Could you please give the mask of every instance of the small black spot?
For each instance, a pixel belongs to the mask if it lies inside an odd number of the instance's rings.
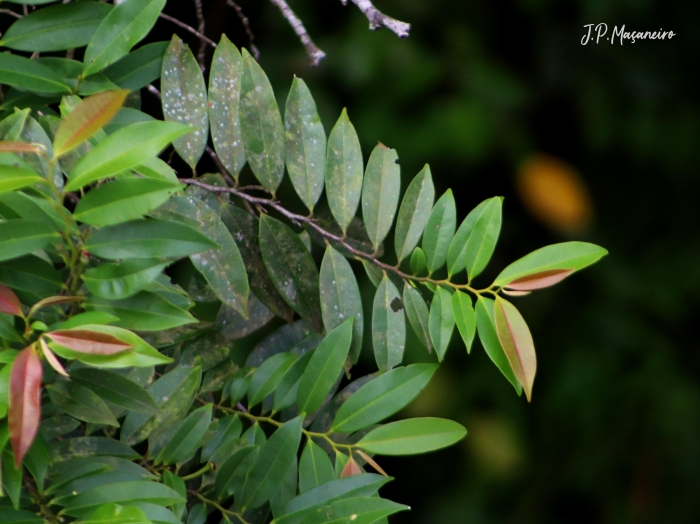
[[[404,304],[401,298],[397,296],[390,302],[390,306],[393,311],[396,312],[400,311],[400,310],[404,309]]]

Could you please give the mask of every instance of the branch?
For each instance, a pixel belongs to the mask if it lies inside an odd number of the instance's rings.
[[[23,16],[18,13],[15,12],[10,9],[5,8],[1,8],[3,9],[0,9],[0,14],[7,14],[14,17],[20,20]]]
[[[389,29],[399,37],[404,38],[409,36],[410,24],[397,20],[384,14],[374,7],[370,0],[351,0],[365,15],[369,21],[370,25],[370,30],[376,30],[385,27]],[[348,0],[341,0],[345,6]]]
[[[204,37],[205,29],[205,20],[202,7],[201,0],[194,0],[196,15],[198,22],[198,32]],[[204,72],[204,62],[206,49],[205,45],[205,41],[200,38],[200,44],[198,49],[197,58],[200,67]]]
[[[205,43],[215,48],[217,47],[217,44],[213,41],[200,32],[196,30],[188,25],[169,15],[160,12],[159,17],[169,21],[174,24],[180,27],[197,36],[202,44],[202,48]]]
[[[307,31],[302,22],[291,9],[285,0],[271,0],[271,2],[279,8],[282,14],[292,27],[304,46],[312,66],[318,66],[320,60],[326,56],[326,54],[316,46],[309,36]]]
[[[250,50],[256,60],[259,60],[260,53],[258,49],[254,44],[254,36],[250,28],[249,21],[245,15],[240,7],[232,0],[226,0],[227,5],[234,9],[244,28],[248,37],[249,41]]]

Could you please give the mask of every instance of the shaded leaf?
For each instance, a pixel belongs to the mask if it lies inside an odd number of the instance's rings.
[[[77,516],[105,504],[112,503],[128,505],[143,502],[166,506],[178,503],[183,501],[182,497],[170,488],[160,483],[147,481],[128,481],[100,486],[89,489],[70,498],[67,502],[64,510],[66,515]]]
[[[426,258],[425,253],[422,248],[416,247],[413,252],[410,259],[410,264],[411,270],[414,275],[421,275],[427,273],[427,262]]]
[[[168,263],[160,259],[148,258],[146,259],[128,259],[119,263],[105,264],[89,269],[83,274],[82,279],[89,291],[98,297],[116,300],[129,297],[141,291],[161,273]]]
[[[89,389],[71,381],[59,381],[49,385],[46,388],[53,403],[68,414],[79,420],[91,423],[119,427],[119,424],[107,406],[100,397]]]
[[[142,291],[131,297],[119,300],[109,300],[96,297],[92,297],[84,305],[85,310],[98,310],[116,316],[119,320],[114,322],[115,326],[137,331],[158,331],[198,322],[188,311],[177,306],[158,294],[146,291]]]
[[[313,350],[306,352],[294,362],[285,373],[275,389],[274,394],[273,411],[277,412],[290,407],[296,403],[299,386],[301,382],[301,378],[313,353]]]
[[[494,317],[497,334],[514,374],[524,389],[527,399],[531,400],[532,390],[537,364],[534,343],[526,322],[514,305],[498,296],[494,306]]]
[[[22,316],[22,310],[20,301],[16,295],[9,287],[0,284],[0,312],[12,315]]]
[[[10,439],[15,459],[14,469],[18,468],[32,444],[38,430],[41,416],[41,383],[43,374],[41,362],[33,347],[29,346],[19,352],[12,365],[10,379],[10,390],[8,420]]]
[[[303,493],[318,486],[335,479],[335,473],[328,454],[319,446],[309,439],[300,458],[299,465],[299,492]]]
[[[343,478],[352,476],[364,473],[363,472],[358,463],[351,457],[343,467],[339,476],[339,478]]]
[[[103,399],[113,404],[132,411],[147,413],[158,413],[158,408],[152,396],[138,384],[120,374],[96,368],[79,368],[71,371],[71,380],[88,388],[97,394]]]
[[[360,440],[357,445],[366,451],[383,455],[404,455],[424,453],[450,446],[457,442],[466,436],[466,429],[461,425],[451,420],[436,418],[427,417],[402,420],[381,426],[371,431]]]
[[[130,461],[139,459],[140,455],[133,450],[130,446],[111,438],[105,437],[74,437],[55,442],[51,444],[50,453],[53,465],[81,457],[95,457],[122,458]]]
[[[423,235],[422,244],[422,248],[425,254],[427,267],[429,274],[441,268],[445,263],[447,256],[449,246],[455,233],[456,223],[456,205],[452,192],[449,188],[438,201],[433,208],[427,222]]]
[[[393,300],[401,295],[398,290],[385,273],[385,275],[378,287],[374,298],[372,324],[372,338],[375,358],[380,372],[385,372],[401,363],[403,357],[406,333],[405,316],[402,310],[395,311],[391,306]]]
[[[429,167],[426,165],[416,177],[410,183],[402,200],[397,217],[395,237],[395,249],[399,262],[410,255],[418,243],[424,230],[433,206],[435,191]]]
[[[254,373],[251,378],[248,388],[248,407],[251,408],[263,401],[265,397],[274,391],[280,381],[286,372],[292,365],[296,359],[296,356],[289,353],[278,353],[265,361]]]
[[[215,485],[216,491],[220,498],[225,498],[233,493],[235,484],[240,483],[241,477],[245,478],[246,471],[239,471],[246,460],[250,457],[255,457],[259,452],[259,446],[249,445],[248,446],[240,447],[234,451],[221,463],[216,472]]]
[[[419,340],[430,352],[433,347],[430,335],[429,310],[420,292],[416,289],[405,283],[403,294],[404,309],[411,325]]]
[[[131,52],[103,71],[105,76],[112,82],[124,89],[135,91],[140,89],[159,78],[161,74],[163,57],[170,42],[154,42],[142,46]]]
[[[451,303],[453,315],[460,334],[465,344],[468,353],[470,353],[476,330],[476,315],[472,303],[471,297],[465,293],[458,290],[452,295]]]
[[[455,324],[452,308],[451,296],[450,292],[439,286],[434,295],[430,308],[429,329],[431,340],[435,348],[439,360],[442,361],[449,344]]]
[[[0,53],[0,83],[42,93],[56,93],[60,94],[70,92],[70,87],[65,83],[61,77],[48,67],[42,64],[24,57],[7,53]]]
[[[175,433],[171,437],[159,455],[156,457],[155,464],[173,464],[181,461],[185,459],[198,448],[212,420],[212,404],[207,404],[190,413],[182,422]]]
[[[20,257],[44,248],[51,242],[58,239],[58,233],[46,228],[45,223],[39,220],[23,219],[14,219],[12,220],[6,220],[0,223],[0,261],[8,260]]]

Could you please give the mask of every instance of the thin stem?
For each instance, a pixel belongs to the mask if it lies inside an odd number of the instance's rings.
[[[203,72],[205,68],[204,63],[206,49],[205,45],[206,41],[201,38],[204,37],[206,28],[205,21],[201,0],[194,0],[196,15],[198,22],[198,33],[203,36],[200,38],[200,42],[197,55],[197,60]]]
[[[224,508],[219,504],[212,500],[208,499],[199,493],[194,491],[190,491],[190,493],[197,497],[202,503],[209,505],[213,507],[219,511],[225,516],[229,515],[234,517],[238,519],[241,524],[250,524],[245,520],[241,514],[234,511],[228,510]]]
[[[256,60],[259,60],[260,54],[258,49],[254,43],[254,35],[251,31],[249,21],[238,4],[232,0],[226,0],[227,5],[235,10],[237,15],[241,22],[245,30],[249,40],[250,51]]]
[[[320,60],[324,58],[326,54],[314,44],[302,22],[289,6],[285,0],[271,0],[271,2],[279,8],[284,17],[292,27],[304,46],[312,66],[318,66]]]
[[[212,467],[211,468],[211,463],[207,463],[205,466],[193,473],[182,477],[180,478],[184,481],[186,481],[191,480],[203,475],[208,472],[211,471]]]
[[[18,19],[20,19],[24,17],[20,14],[15,12],[10,9],[6,8],[1,8],[0,10],[0,14],[6,14],[14,17]]]
[[[206,43],[214,48],[218,45],[199,31],[186,24],[171,16],[164,13],[160,13],[159,17],[170,22],[195,35],[199,38],[202,43]]]

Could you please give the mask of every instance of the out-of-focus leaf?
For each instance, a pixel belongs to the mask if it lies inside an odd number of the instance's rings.
[[[6,53],[0,55],[0,83],[21,88],[26,90],[44,93],[66,93],[70,92],[70,87],[63,81],[61,77],[48,67],[33,60],[17,55]]]
[[[495,323],[494,312],[494,300],[487,298],[479,297],[475,306],[477,328],[477,332],[486,352],[494,363],[513,386],[519,395],[522,391],[522,386],[514,374],[507,356],[503,348],[499,339]]]
[[[137,259],[125,260],[120,263],[103,264],[87,270],[82,278],[89,291],[98,297],[116,300],[129,297],[139,292],[155,279],[168,264],[165,260],[152,259]]]
[[[399,364],[403,359],[406,332],[405,317],[402,310],[395,311],[390,304],[401,295],[393,282],[385,275],[378,287],[374,298],[372,324],[372,337],[375,359],[381,372],[385,372]]]
[[[261,402],[268,395],[273,392],[281,379],[296,359],[296,356],[289,353],[279,353],[266,360],[255,372],[251,378],[248,389],[248,407],[250,408]]]
[[[311,255],[297,235],[287,225],[264,214],[260,220],[260,248],[265,266],[277,290],[289,305],[303,317],[307,319],[321,332],[322,326],[322,316],[319,298],[319,272]],[[278,255],[284,252],[284,258]]]
[[[325,253],[321,267],[319,280],[321,309],[325,328],[329,332],[351,317],[355,318],[353,326],[353,340],[349,356],[350,363],[356,363],[359,357],[362,346],[364,322],[360,291],[355,275],[348,261],[343,256],[330,246],[328,246]]]
[[[300,198],[311,212],[323,192],[326,161],[326,135],[317,110],[315,102],[308,88],[302,79],[295,76],[286,102],[285,113],[286,161],[289,174],[294,187]]]
[[[122,458],[130,461],[139,459],[140,455],[133,450],[130,446],[111,438],[105,437],[74,437],[58,441],[51,445],[50,454],[54,465],[77,458],[84,457],[97,457]]]
[[[8,421],[10,438],[15,459],[15,470],[19,467],[33,442],[38,430],[41,416],[41,383],[43,374],[41,362],[33,347],[29,345],[19,353],[12,364],[10,379],[10,389]]]
[[[298,412],[310,414],[316,411],[321,405],[341,373],[351,345],[354,317],[351,317],[330,332],[328,334],[314,352],[301,378],[297,396]]]
[[[188,515],[187,524],[206,524],[207,514],[207,510],[205,505],[200,503],[193,506],[190,510]]]
[[[363,472],[358,463],[353,459],[355,458],[350,457],[347,463],[343,467],[339,476],[339,478],[344,478],[360,474]]]
[[[202,72],[193,54],[177,35],[174,34],[163,59],[161,79],[162,107],[165,120],[190,126],[194,130],[185,137],[179,138],[173,141],[173,145],[178,153],[190,166],[194,170],[206,147],[209,129],[209,119],[207,105],[207,92]]]
[[[522,386],[528,400],[531,400],[532,390],[537,364],[534,343],[528,327],[524,319],[517,309],[509,302],[497,296],[494,307],[494,317],[497,334],[500,342],[516,377]]]
[[[155,464],[173,464],[181,461],[187,457],[198,448],[207,430],[212,418],[212,404],[207,404],[194,411],[183,420],[182,423],[155,460]]]
[[[242,54],[242,68],[240,101],[241,129],[247,160],[257,179],[274,195],[284,175],[285,157],[285,140],[282,119],[270,82],[263,70],[244,47]]]
[[[147,502],[165,506],[183,502],[182,497],[170,488],[161,483],[146,481],[127,481],[95,487],[71,497],[67,502],[64,510],[66,515],[78,516],[105,504],[112,503],[129,505],[141,502]]]
[[[84,76],[95,73],[114,63],[128,53],[131,48],[150,32],[167,0],[125,0],[110,11],[98,26],[85,51],[84,64]]]
[[[335,479],[335,473],[329,457],[325,451],[311,440],[308,440],[300,459],[299,464],[299,492],[303,493],[320,485]]]
[[[474,310],[470,296],[458,290],[452,296],[451,300],[453,316],[458,329],[467,349],[467,352],[470,353],[476,330],[476,314]]]
[[[138,384],[120,374],[96,368],[80,368],[71,372],[71,380],[88,388],[97,394],[103,399],[113,404],[132,411],[147,413],[158,413],[158,408],[152,396]]]
[[[76,524],[124,524],[128,523],[143,524],[151,524],[142,510],[134,506],[124,506],[111,503],[106,503],[87,515],[84,519],[80,519]]]
[[[45,524],[44,519],[31,512],[24,510],[16,510],[8,507],[0,508],[0,521],[9,524]]]
[[[441,287],[438,287],[433,297],[430,308],[429,327],[430,337],[437,354],[440,361],[443,359],[451,338],[455,323],[452,307],[452,298],[450,292]]]
[[[395,237],[395,249],[399,262],[410,255],[418,243],[424,230],[433,206],[435,191],[429,167],[426,165],[416,177],[410,183],[402,200],[397,217]]]
[[[68,375],[63,366],[60,362],[56,356],[51,350],[45,340],[42,338],[38,340],[43,354],[50,366],[59,374],[67,377]]]
[[[58,239],[58,233],[47,228],[44,222],[39,220],[23,219],[15,219],[11,220],[6,220],[0,223],[0,261],[8,260],[32,253],[45,247],[51,242]]]
[[[113,325],[136,331],[156,331],[168,329],[192,323],[196,323],[196,319],[187,311],[173,304],[158,294],[145,291],[141,291],[135,295],[121,300],[109,300],[96,297],[92,297],[84,305],[85,310],[96,310],[111,314],[119,318]]]
[[[2,484],[5,493],[10,500],[15,510],[19,509],[23,475],[21,466],[19,467],[21,463],[17,461],[12,450],[7,448],[1,451],[1,468]]]
[[[153,159],[147,160],[133,168],[134,171],[144,176],[151,178],[155,178],[167,180],[176,183],[178,182],[177,175],[173,169],[164,161],[159,158],[155,157]]]
[[[47,386],[47,390],[52,402],[61,409],[73,417],[83,421],[98,424],[119,427],[119,424],[107,406],[100,397],[89,389],[71,381],[59,381]]]
[[[13,289],[22,299],[26,303],[33,303],[47,296],[55,295],[62,284],[61,277],[52,264],[34,255],[28,255],[0,264],[0,282]]]
[[[378,522],[383,518],[398,512],[403,511],[410,510],[409,506],[402,505],[388,500],[375,497],[356,497],[336,501],[328,506],[320,508],[306,517],[301,524],[339,524],[349,522],[356,524],[370,524]]]
[[[423,236],[422,243],[422,248],[425,254],[427,267],[429,274],[441,268],[445,263],[447,257],[448,249],[455,233],[456,223],[456,205],[452,192],[449,188],[438,201],[433,208],[427,222]]]
[[[44,179],[34,172],[20,167],[1,165],[0,168],[0,192],[12,191],[33,185],[44,180]]]
[[[0,284],[0,312],[15,315],[22,316],[22,311],[21,304],[17,296],[9,287]]]
[[[228,172],[232,174],[236,179],[246,162],[245,149],[241,133],[240,114],[240,106],[242,59],[239,51],[224,34],[221,39],[213,55],[209,81],[208,106],[212,140],[217,155]]]
[[[371,431],[360,440],[357,445],[366,451],[383,455],[406,455],[424,453],[450,446],[457,442],[466,436],[466,429],[461,425],[451,420],[428,417],[408,419],[394,422],[379,427]]]
[[[344,233],[345,233],[356,212],[360,200],[363,180],[363,163],[362,154],[357,134],[347,115],[347,110],[343,109],[342,113],[332,130],[328,139],[325,177],[327,198],[332,213]]]
[[[135,91],[140,89],[159,78],[161,74],[163,57],[168,46],[169,42],[153,42],[140,47],[119,60],[115,63],[104,70],[104,73],[107,78],[124,89]]]
[[[433,347],[432,342],[430,337],[429,310],[420,292],[409,285],[405,283],[403,294],[404,309],[411,325],[419,340],[430,352]]]
[[[449,275],[454,275],[466,268],[470,280],[479,275],[487,265],[495,249],[500,231],[502,218],[502,197],[494,197],[481,203],[469,213],[460,226],[450,245],[447,257],[448,271]]]
[[[372,283],[375,287],[379,285],[383,278],[383,271],[380,267],[373,263],[363,259],[362,263],[368,277]]]
[[[362,191],[362,215],[368,235],[374,246],[377,250],[393,225],[399,200],[401,183],[400,168],[396,151],[379,143],[372,152],[367,164]]]

